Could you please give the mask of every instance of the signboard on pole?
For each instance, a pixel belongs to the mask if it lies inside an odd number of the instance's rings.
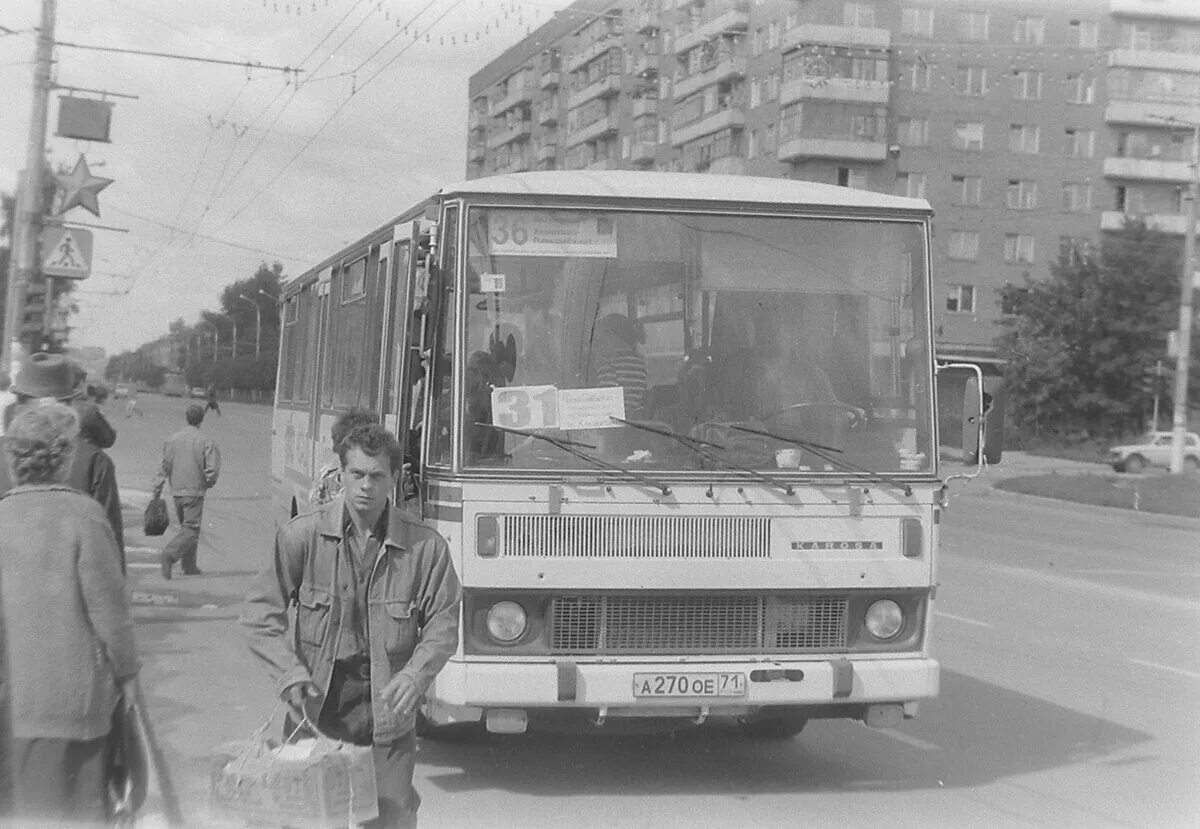
[[[42,247],[43,257],[41,270],[45,276],[72,279],[84,279],[90,275],[93,246],[93,239],[91,231],[78,228],[48,227],[42,233]]]

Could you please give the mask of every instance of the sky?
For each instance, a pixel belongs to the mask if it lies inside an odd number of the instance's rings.
[[[51,166],[72,166],[84,154],[93,175],[115,180],[98,195],[100,218],[75,207],[66,219],[128,230],[95,230],[92,276],[79,284],[71,345],[103,346],[112,354],[154,340],[178,317],[195,323],[203,309],[216,309],[225,284],[252,276],[261,262],[280,262],[289,277],[305,270],[449,183],[465,178],[468,76],[570,4],[566,0],[57,0],[57,42],[176,54],[237,63],[229,65],[106,52],[59,45],[54,53],[57,85],[136,96],[115,99],[110,144],[54,137],[59,89],[52,92],[47,143]],[[14,193],[28,140],[35,36],[41,0],[5,0],[0,12],[0,191]],[[245,67],[245,63],[301,69],[299,73]]]

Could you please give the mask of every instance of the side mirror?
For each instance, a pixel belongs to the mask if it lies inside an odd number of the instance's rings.
[[[1002,452],[1004,423],[1004,392],[1000,378],[985,378],[979,366],[971,363],[939,364],[936,369],[939,406],[938,416],[943,437],[960,431],[963,464],[977,467],[970,475],[956,475],[951,477],[973,477],[981,472],[985,461],[990,464],[999,462]]]

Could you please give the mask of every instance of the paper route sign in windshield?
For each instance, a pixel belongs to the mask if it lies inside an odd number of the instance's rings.
[[[615,258],[618,254],[615,225],[612,219],[603,215],[581,213],[508,210],[492,210],[487,213],[490,254],[559,257],[598,257]]]

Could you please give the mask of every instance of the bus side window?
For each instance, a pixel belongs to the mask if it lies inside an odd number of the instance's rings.
[[[432,353],[433,361],[426,389],[432,399],[429,444],[430,448],[429,463],[448,466],[451,462],[454,430],[452,412],[453,390],[453,377],[455,366],[454,352],[457,346],[458,293],[454,289],[457,266],[458,208],[447,208],[441,234],[443,242],[439,249],[441,263],[435,274],[437,284],[430,284],[430,290],[440,292],[434,310]]]

